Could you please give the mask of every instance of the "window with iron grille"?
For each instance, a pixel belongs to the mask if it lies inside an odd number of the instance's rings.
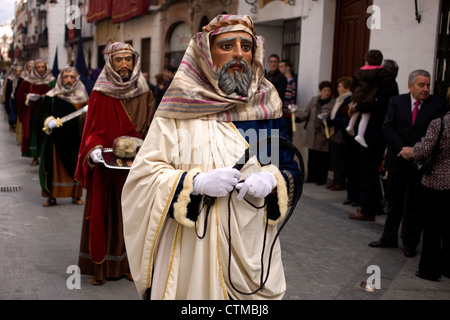
[[[141,41],[141,68],[142,72],[146,72],[150,73],[150,65],[151,39],[149,38],[142,38]]]
[[[298,69],[299,63],[300,37],[301,27],[301,19],[291,19],[283,21],[283,46],[282,59],[286,59],[291,61],[292,65],[292,71],[296,73]]]

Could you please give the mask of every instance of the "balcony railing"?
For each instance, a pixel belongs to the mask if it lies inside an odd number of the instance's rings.
[[[38,11],[38,15],[37,19],[40,20],[44,20],[46,19],[47,11],[45,10],[40,10]]]

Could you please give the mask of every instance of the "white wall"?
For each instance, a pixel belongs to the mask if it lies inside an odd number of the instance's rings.
[[[141,38],[151,38],[150,67],[150,82],[155,83],[155,75],[161,72],[160,59],[162,53],[162,49],[160,45],[162,36],[160,19],[161,19],[160,13],[149,15],[147,15],[127,21],[126,23],[121,23],[122,37],[122,41],[133,40],[133,47],[137,52],[142,53],[141,46]]]
[[[257,30],[257,34],[263,36],[265,40],[264,45],[265,54],[264,61],[265,70],[268,71],[268,59],[271,54],[277,54],[282,59],[282,50],[283,40],[281,35],[283,34],[283,29],[282,25],[280,26],[281,23],[275,24],[274,25],[264,24],[260,25],[255,23],[255,29]]]
[[[372,29],[370,38],[369,49],[379,49],[386,59],[391,59],[397,62],[399,66],[399,73],[397,79],[400,93],[408,92],[407,79],[410,72],[416,69],[424,69],[430,72],[434,80],[435,58],[439,17],[439,0],[418,1],[418,8],[421,15],[421,23],[416,22],[414,1],[408,0],[374,0],[373,4],[379,6],[381,15],[380,29]]]
[[[55,56],[56,48],[58,48],[58,66],[60,70],[67,66],[67,51],[64,45],[65,41],[65,27],[66,29],[65,18],[66,8],[65,1],[60,1],[56,4],[48,4],[47,12],[47,16],[48,42],[48,48],[44,48],[47,50],[41,50],[41,57],[47,61],[49,68],[52,68],[53,66]]]
[[[257,8],[255,13],[251,11],[252,6],[242,0],[239,1],[238,12],[240,14],[246,14],[251,16],[254,22],[257,33],[265,38],[265,69],[268,70],[268,57],[272,54],[277,54],[280,58],[282,57],[283,31],[283,20],[299,18],[305,10],[305,3],[308,4],[313,0],[297,0],[294,6],[282,1],[274,1],[267,4],[261,9],[257,1],[255,4]]]
[[[332,69],[334,35],[335,15],[336,4],[335,0],[322,0],[310,3],[309,11],[303,16],[301,30],[300,53],[298,76],[298,94],[297,103],[301,108],[308,104],[312,97],[318,94],[318,83],[324,80],[331,81]]]

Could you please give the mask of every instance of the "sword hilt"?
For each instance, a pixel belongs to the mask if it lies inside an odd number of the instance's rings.
[[[53,119],[55,120],[57,124],[57,128],[61,127],[63,124],[63,123],[59,117],[55,118],[57,119]],[[44,126],[42,129],[42,131],[46,132],[47,131],[51,130],[48,126]]]

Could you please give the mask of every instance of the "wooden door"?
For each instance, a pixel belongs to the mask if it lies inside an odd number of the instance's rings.
[[[343,76],[353,76],[356,70],[365,64],[364,57],[368,50],[370,33],[370,30],[365,23],[371,14],[366,13],[369,6],[372,5],[372,0],[341,0],[337,1],[335,27],[332,79],[333,87],[337,87],[336,83],[337,79]]]
[[[434,83],[434,87],[433,94],[441,97],[446,100],[446,95],[448,88],[450,84],[450,3],[447,1],[441,1],[440,19],[439,23],[438,40],[438,44],[436,58],[436,69]]]

